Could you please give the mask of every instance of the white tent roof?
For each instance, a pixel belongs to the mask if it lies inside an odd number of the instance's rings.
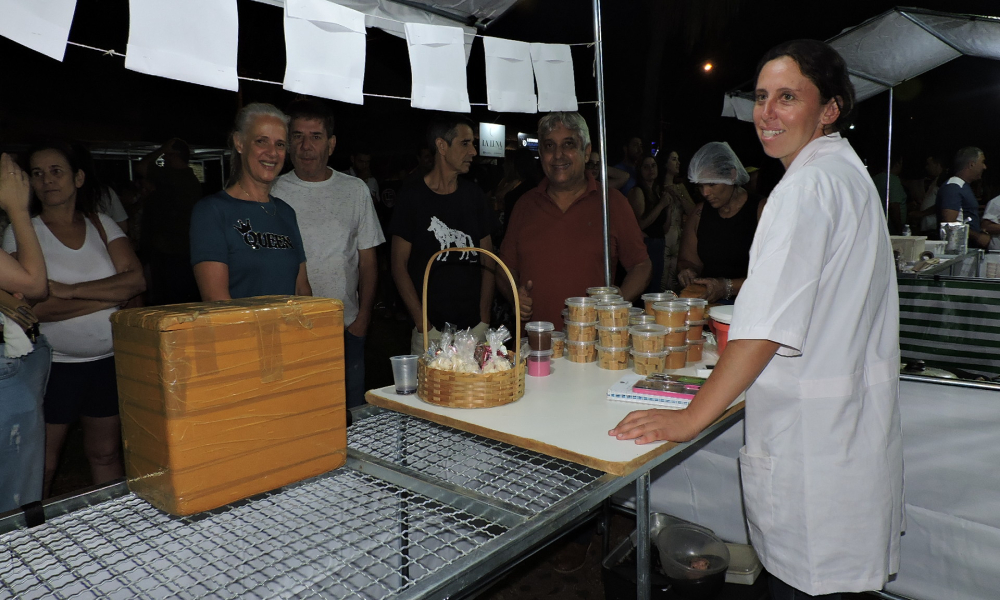
[[[439,25],[462,26],[469,33],[476,33],[473,25],[484,27],[512,7],[518,0],[326,0],[366,14],[366,27],[375,27],[399,36],[404,36],[404,23],[423,23]],[[284,5],[284,0],[255,0],[259,2],[280,7]]]
[[[867,99],[963,55],[975,56],[1000,60],[1000,17],[944,13],[911,8],[897,7],[827,40],[843,57],[847,64],[858,101]],[[722,115],[736,117],[746,121],[752,120],[753,99],[752,92],[736,90],[726,94]]]

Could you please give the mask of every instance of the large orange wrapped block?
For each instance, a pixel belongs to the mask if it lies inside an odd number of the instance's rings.
[[[128,486],[133,492],[168,513],[187,516],[338,468],[346,462],[343,307],[339,300],[290,296],[269,296],[237,300],[123,310],[111,316]]]

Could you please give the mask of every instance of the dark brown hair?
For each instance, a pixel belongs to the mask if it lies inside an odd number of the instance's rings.
[[[840,110],[840,115],[832,126],[833,130],[840,132],[847,130],[855,115],[856,109],[856,100],[854,87],[850,80],[846,64],[840,54],[828,44],[819,40],[802,39],[785,42],[774,47],[763,56],[757,66],[755,81],[759,78],[761,70],[769,62],[787,55],[798,64],[800,71],[818,88],[823,104],[827,103],[830,99],[835,99]]]
[[[35,154],[47,150],[54,150],[63,156],[69,165],[73,177],[82,170],[85,174],[84,184],[76,191],[75,210],[87,216],[95,215],[98,211],[99,192],[96,183],[96,178],[86,171],[87,159],[81,153],[75,145],[61,140],[56,140],[34,145],[26,154],[22,167],[30,176],[31,172],[30,160]],[[36,216],[42,213],[42,203],[33,193],[29,207],[30,215]]]

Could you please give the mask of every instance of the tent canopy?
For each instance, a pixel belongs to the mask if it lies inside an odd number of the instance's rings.
[[[475,28],[484,28],[514,5],[517,0],[335,0],[326,0],[366,14],[366,27],[374,27],[399,36],[404,35],[404,23],[422,23],[439,25],[462,26],[469,33],[475,33]],[[255,0],[259,2],[277,6],[284,6],[285,0]]]
[[[840,53],[846,62],[858,101],[867,99],[963,55],[967,55],[1000,60],[1000,18],[994,17],[936,12],[921,9],[896,7],[826,41]],[[734,116],[745,121],[752,121],[753,102],[752,82],[726,94],[722,116]]]

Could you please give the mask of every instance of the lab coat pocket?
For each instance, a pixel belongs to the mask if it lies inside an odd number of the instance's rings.
[[[774,508],[772,485],[773,463],[774,459],[769,456],[757,456],[748,454],[745,446],[740,449],[739,458],[746,514],[751,533],[760,536],[766,535],[771,528],[774,520],[773,515]]]

